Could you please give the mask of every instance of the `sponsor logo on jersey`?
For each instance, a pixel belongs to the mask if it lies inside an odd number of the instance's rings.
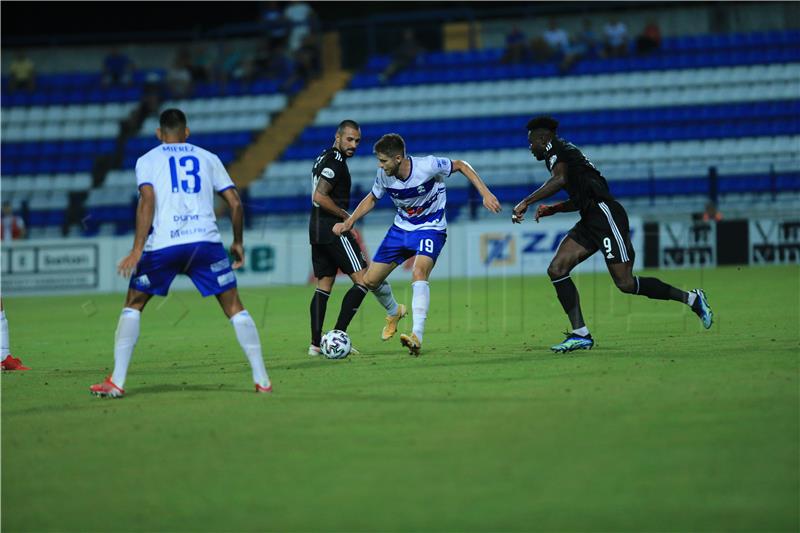
[[[173,221],[176,222],[197,221],[199,220],[199,215],[174,215],[173,217]]]
[[[417,187],[417,190],[418,194],[423,194],[427,191],[426,190],[424,185],[421,185]]]
[[[147,275],[142,275],[138,277],[135,280],[134,284],[139,287],[143,287],[145,288],[150,286],[150,281]]]

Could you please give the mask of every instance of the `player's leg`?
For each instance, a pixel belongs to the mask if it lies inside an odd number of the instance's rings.
[[[385,319],[386,323],[382,330],[381,335],[382,340],[387,341],[395,335],[399,321],[407,314],[406,306],[397,302],[394,296],[390,285],[386,279],[391,272],[400,264],[413,255],[405,247],[405,232],[393,225],[389,230],[376,253],[370,266],[364,277],[364,283],[372,292],[387,312]]]
[[[8,322],[2,304],[2,300],[0,297],[0,359],[5,360],[10,354],[10,346]]]
[[[609,271],[617,287],[625,293],[645,296],[652,299],[663,300],[674,300],[688,305],[701,320],[706,329],[710,328],[713,322],[713,313],[708,303],[706,295],[702,289],[693,289],[689,291],[684,291],[661,281],[659,278],[632,276],[633,260],[625,263],[608,264]]]
[[[264,363],[258,330],[252,318],[241,302],[236,285],[222,292],[215,295],[223,310],[234,328],[237,339],[251,366],[252,376],[257,392],[271,392],[271,383]]]
[[[312,266],[317,282],[311,301],[309,309],[310,315],[311,341],[308,350],[308,355],[319,355],[321,352],[319,348],[327,305],[335,280],[337,269],[336,261],[330,254],[328,249],[332,244],[312,244]]]
[[[140,331],[141,313],[153,295],[166,296],[172,282],[185,261],[186,246],[176,246],[161,250],[144,253],[130,279],[128,291],[115,334],[114,355],[114,371],[104,382],[90,387],[90,391],[97,396],[116,398],[124,396],[124,385],[132,356]]]
[[[252,318],[241,302],[238,292],[236,278],[227,254],[221,243],[203,243],[193,244],[189,261],[182,271],[188,275],[203,297],[214,295],[234,328],[237,339],[251,366],[253,378],[256,385],[256,392],[271,392],[270,382],[264,364],[258,331]]]
[[[2,299],[0,297],[0,369],[7,371],[19,371],[30,370],[30,368],[24,365],[20,358],[13,356],[10,352],[9,330],[7,320],[2,303]]]
[[[710,328],[713,321],[713,314],[702,289],[696,289],[686,292],[652,277],[636,277],[632,275],[635,255],[631,241],[627,215],[623,207],[617,202],[601,202],[599,206],[605,217],[610,231],[603,238],[602,243],[609,271],[617,287],[624,293],[642,295],[652,299],[679,301],[688,305],[700,318],[705,328]]]
[[[401,335],[401,344],[407,347],[411,355],[419,355],[423,340],[425,325],[430,304],[430,291],[429,278],[437,259],[443,248],[446,241],[446,233],[437,231],[421,231],[409,232],[406,244],[409,250],[416,254],[412,270],[412,333],[408,335]]]
[[[351,235],[342,235],[334,245],[333,252],[337,257],[337,263],[340,269],[351,277],[353,284],[344,297],[341,306],[337,321],[334,329],[346,331],[349,325],[359,308],[369,290],[364,284],[363,273],[367,265],[359,244]]]
[[[569,319],[573,331],[584,336],[589,335],[582,313],[578,291],[571,277],[571,271],[579,264],[591,256],[595,251],[594,246],[580,235],[580,228],[574,229],[561,242],[547,270],[548,275],[557,294],[558,299]]]

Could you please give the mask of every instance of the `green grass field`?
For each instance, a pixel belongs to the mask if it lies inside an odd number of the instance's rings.
[[[241,289],[243,300],[260,327],[266,360],[276,391],[271,397],[253,394],[248,364],[216,302],[185,291],[150,302],[122,401],[92,398],[87,389],[111,371],[114,332],[123,295],[45,298],[3,298],[10,325],[12,352],[34,369],[2,376],[2,530],[8,531],[799,531],[800,385],[798,381],[800,271],[796,266],[658,272],[663,280],[685,288],[704,286],[716,315],[715,327],[706,332],[686,306],[618,294],[607,274],[578,276],[584,311],[597,342],[595,349],[561,356],[548,352],[568,324],[546,278],[434,281],[423,357],[409,358],[396,340],[380,342],[383,311],[370,295],[349,331],[362,354],[338,362],[307,357],[309,288]],[[332,327],[347,284],[340,280],[329,305],[326,326]],[[410,305],[409,284],[394,282],[397,298]]]

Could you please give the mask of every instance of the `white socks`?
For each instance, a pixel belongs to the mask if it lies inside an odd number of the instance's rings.
[[[384,281],[373,291],[374,294],[380,303],[387,311],[387,315],[392,316],[398,312],[398,304],[393,295],[391,287],[388,282]]]
[[[232,317],[230,319],[235,331],[237,339],[251,365],[254,382],[263,387],[269,386],[270,382],[263,360],[260,341],[258,331],[252,318],[245,309]]]
[[[692,307],[697,297],[697,294],[693,292],[688,292],[687,300],[686,302],[689,307]]]
[[[589,335],[589,329],[585,326],[580,328],[573,330],[573,333],[585,337]]]
[[[412,299],[413,325],[412,331],[422,343],[426,317],[430,302],[430,289],[428,281],[416,281],[412,283],[413,295]]]
[[[0,359],[5,359],[10,353],[10,347],[9,336],[8,323],[4,311],[0,311]]]
[[[124,388],[125,379],[135,345],[139,337],[141,312],[135,309],[126,307],[122,310],[115,336],[114,359],[115,363],[114,370],[112,374],[112,382],[120,388]]]

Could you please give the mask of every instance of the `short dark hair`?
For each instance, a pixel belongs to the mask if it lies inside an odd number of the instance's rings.
[[[165,110],[160,114],[159,125],[162,130],[167,130],[173,132],[181,131],[186,128],[187,122],[186,116],[180,109],[174,108],[170,108]]]
[[[360,126],[355,120],[346,119],[339,123],[337,129],[337,133],[341,132],[346,128],[351,128],[356,130],[360,130]]]
[[[375,153],[381,153],[392,157],[398,155],[404,156],[406,149],[404,139],[398,134],[394,133],[390,133],[382,136],[375,144],[373,149]]]
[[[549,131],[555,133],[559,125],[558,121],[553,118],[549,116],[540,116],[531,119],[527,124],[527,130],[532,131],[538,129],[544,129]]]

